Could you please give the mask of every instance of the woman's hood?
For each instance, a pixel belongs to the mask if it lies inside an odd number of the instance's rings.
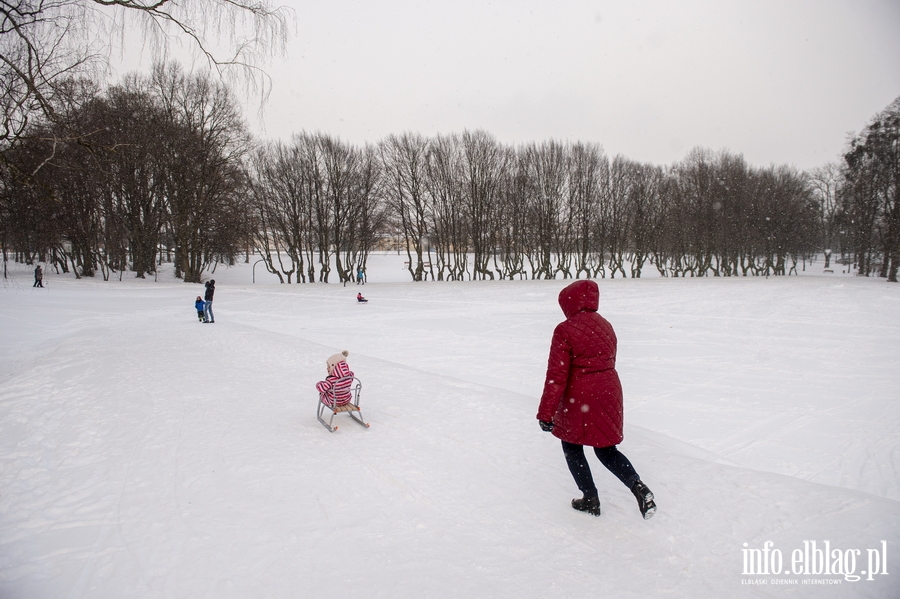
[[[559,304],[567,319],[581,311],[597,311],[599,304],[599,288],[595,282],[590,280],[579,280],[567,286],[560,292],[558,300]]]

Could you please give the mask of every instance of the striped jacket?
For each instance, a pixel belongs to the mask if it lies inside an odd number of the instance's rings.
[[[327,405],[332,407],[343,405],[350,403],[352,396],[350,389],[354,375],[345,361],[340,361],[333,367],[332,371],[325,380],[317,383],[316,388],[320,394],[320,400]]]

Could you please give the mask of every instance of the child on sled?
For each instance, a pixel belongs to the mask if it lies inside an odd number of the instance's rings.
[[[354,373],[349,369],[346,358],[350,353],[346,349],[340,353],[333,355],[326,360],[328,375],[325,380],[317,383],[316,388],[320,395],[322,402],[332,407],[347,404],[353,399],[350,390],[353,381]]]

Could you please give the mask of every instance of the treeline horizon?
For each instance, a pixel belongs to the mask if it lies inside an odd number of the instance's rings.
[[[67,81],[52,122],[33,123],[14,147],[4,148],[0,210],[4,261],[44,262],[78,277],[130,272],[141,278],[154,273],[161,261],[174,262],[176,277],[196,283],[212,263],[233,264],[241,255],[260,254],[268,270],[285,283],[351,281],[372,251],[389,247],[406,253],[412,281],[639,276],[650,267],[663,276],[748,276],[796,274],[799,264],[826,250],[864,276],[875,274],[896,282],[900,236],[900,140],[900,99],[878,114],[850,143],[843,161],[805,172],[788,165],[750,166],[739,153],[695,148],[673,165],[660,166],[607,155],[600,144],[552,141],[505,145],[483,130],[428,137],[417,133],[390,135],[376,143],[356,146],[324,133],[296,132],[289,141],[254,140],[228,87],[207,75],[187,74],[175,63],[157,65],[149,75],[132,74],[105,88],[85,80]]]

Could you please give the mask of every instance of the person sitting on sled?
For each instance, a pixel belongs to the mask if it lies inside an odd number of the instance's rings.
[[[367,299],[363,297],[361,293],[358,293],[357,295],[357,299],[358,303],[367,303],[368,300]]]
[[[205,302],[201,296],[197,296],[195,303],[195,308],[197,312],[198,318],[200,322],[204,322],[204,316]]]
[[[326,360],[328,375],[325,380],[317,383],[315,388],[319,391],[321,401],[330,406],[345,405],[351,401],[352,397],[350,390],[354,375],[346,361],[349,352],[345,350],[340,353],[333,355]]]

